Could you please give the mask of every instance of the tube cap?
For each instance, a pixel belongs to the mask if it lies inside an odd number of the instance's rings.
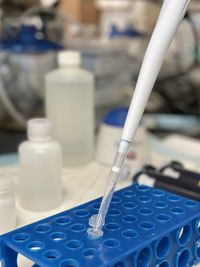
[[[81,56],[79,52],[73,51],[63,51],[59,53],[58,58],[59,64],[61,67],[64,66],[80,66],[81,60]]]
[[[52,124],[48,119],[42,118],[35,118],[37,119],[32,119],[28,121],[28,138],[32,141],[46,141],[51,140],[52,136]]]

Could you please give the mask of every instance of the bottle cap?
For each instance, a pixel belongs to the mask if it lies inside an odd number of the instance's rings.
[[[81,56],[79,52],[73,51],[64,51],[60,52],[58,56],[59,64],[61,66],[80,66],[81,58]]]
[[[104,9],[107,10],[107,9],[110,10],[120,10],[120,11],[124,9],[128,9],[129,8],[130,10],[132,3],[132,1],[128,0],[114,0],[110,1],[108,0],[97,0],[96,3],[97,8],[104,10]]]
[[[8,171],[2,170],[0,172],[0,194],[3,193],[12,192],[14,190],[13,183],[11,178],[11,174]]]
[[[37,119],[32,119],[28,121],[28,138],[32,141],[47,141],[51,140],[52,136],[52,126],[51,122],[47,119],[43,118],[35,118]]]

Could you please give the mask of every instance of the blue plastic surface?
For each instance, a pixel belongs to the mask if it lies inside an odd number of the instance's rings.
[[[37,52],[39,53],[41,52],[58,51],[62,49],[62,47],[60,44],[49,41],[45,35],[41,38],[37,38],[38,31],[36,27],[32,26],[22,26],[19,33],[16,37],[12,38],[6,38],[0,41],[0,50],[8,51],[18,53],[33,53]]]
[[[118,127],[123,128],[128,112],[128,108],[116,108],[112,110],[106,115],[106,116],[103,121],[104,123],[109,125]]]
[[[135,29],[131,26],[129,26],[125,29],[124,30],[120,30],[116,25],[112,25],[111,30],[110,36],[111,38],[124,37],[134,38],[142,36],[143,34]]]
[[[16,153],[7,153],[9,154],[4,154],[2,155],[1,153],[0,158],[0,166],[3,167],[11,165],[18,164],[19,160],[18,154]]]
[[[131,186],[115,193],[108,214],[106,224],[104,228],[104,235],[101,239],[95,240],[89,239],[87,235],[88,220],[90,216],[98,211],[100,199],[95,200],[70,210],[48,218],[1,236],[1,255],[3,267],[16,267],[17,254],[19,253],[30,259],[35,263],[34,267],[127,267],[185,267],[192,266],[200,261],[200,203],[159,190],[146,187],[135,184]]]

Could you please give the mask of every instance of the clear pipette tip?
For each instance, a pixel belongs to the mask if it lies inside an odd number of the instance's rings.
[[[99,238],[103,236],[103,231],[102,229],[105,223],[105,220],[107,213],[109,207],[115,190],[116,185],[120,175],[120,172],[127,154],[130,144],[130,142],[121,139],[114,162],[111,169],[107,186],[102,200],[98,214],[93,215],[90,219],[89,222],[90,227],[88,228],[87,232],[89,236],[91,239],[95,239]]]

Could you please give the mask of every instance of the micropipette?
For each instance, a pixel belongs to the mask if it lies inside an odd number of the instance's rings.
[[[154,85],[163,62],[166,53],[174,37],[179,25],[185,14],[189,4],[190,0],[165,0],[162,7],[160,14],[153,33],[145,55],[139,75],[129,110],[124,127],[122,135],[110,173],[108,182],[98,213],[92,216],[89,221],[90,228],[87,231],[90,238],[100,238],[103,234],[102,228],[104,225],[107,212],[112,199],[117,182],[119,178],[120,172],[127,154],[130,145],[135,135],[142,116],[146,105]]]

